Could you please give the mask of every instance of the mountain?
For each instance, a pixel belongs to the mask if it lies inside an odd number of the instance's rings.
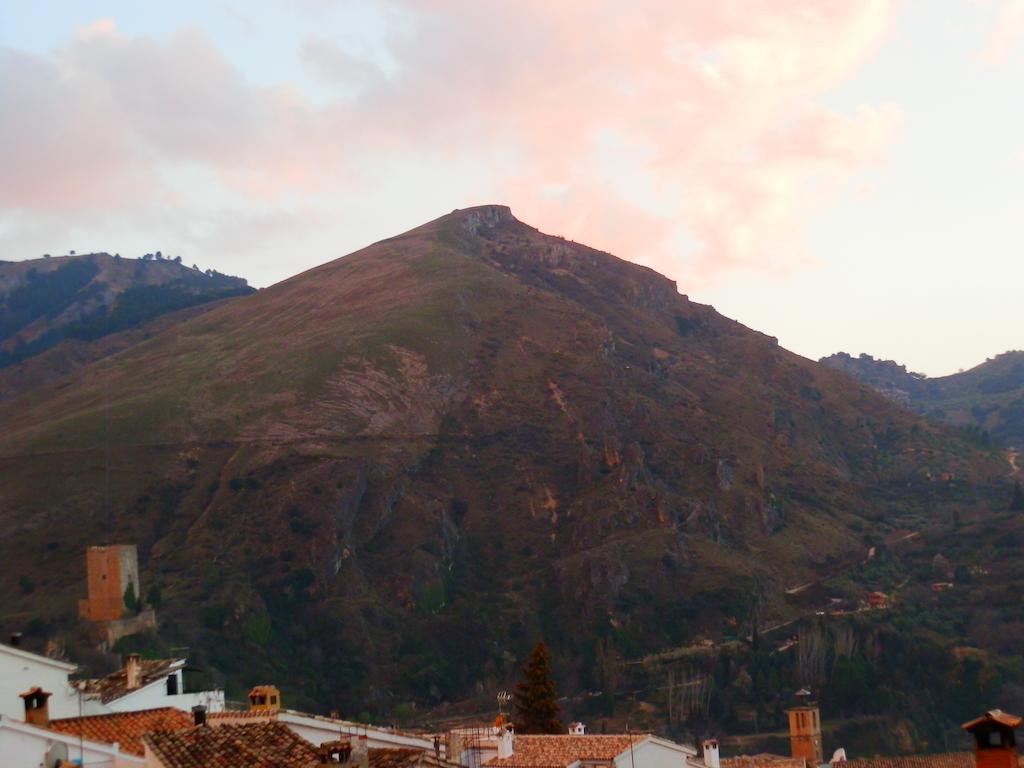
[[[730,724],[750,708],[777,722],[803,668],[763,675],[793,655],[769,655],[756,638],[818,608],[800,601],[829,576],[852,601],[896,572],[877,568],[888,549],[921,533],[979,521],[1009,493],[1002,456],[907,411],[849,377],[782,349],[775,341],[681,295],[672,280],[612,255],[541,233],[497,205],[462,210],[166,328],[0,406],[0,544],[3,629],[28,628],[28,640],[54,639],[82,650],[73,608],[84,592],[84,545],[137,543],[145,598],[158,609],[161,636],[133,642],[188,647],[195,661],[221,675],[234,698],[256,682],[276,682],[290,705],[386,717],[474,697],[485,702],[517,676],[519,661],[542,635],[553,655],[569,711],[612,715],[637,694],[630,677],[659,667],[629,660],[660,653],[717,682],[696,700],[703,708],[674,708],[669,676],[668,722],[681,729],[680,713]],[[753,624],[753,656],[733,659]]]
[[[820,359],[823,364],[849,374],[895,400],[933,419],[973,430],[985,440],[988,436],[1017,451],[1024,447],[1024,351],[1010,351],[999,355],[971,369],[943,377],[930,378],[918,373],[908,372],[904,366],[892,361],[877,360],[870,355],[862,354],[855,358],[844,352]]]
[[[246,295],[252,292],[244,279],[183,266],[179,260],[127,259],[103,253],[96,253],[0,263],[0,369],[33,357],[66,341],[83,357],[81,350],[91,341],[138,326],[164,314],[228,297]]]

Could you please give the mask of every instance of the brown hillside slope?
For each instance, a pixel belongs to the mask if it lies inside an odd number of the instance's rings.
[[[57,385],[0,405],[0,503],[2,588],[14,597],[4,625],[36,615],[68,614],[80,593],[84,543],[138,541],[145,582],[163,584],[164,633],[228,676],[229,692],[266,678],[288,685],[301,704],[385,710],[396,700],[453,698],[513,676],[516,657],[543,633],[579,685],[601,686],[602,666],[587,662],[604,642],[627,654],[652,650],[743,619],[755,579],[767,594],[766,616],[783,616],[782,589],[864,550],[861,531],[925,524],[972,500],[975,487],[1004,471],[997,457],[979,453],[863,387],[678,294],[673,283],[652,271],[527,227],[502,206],[462,210],[243,298],[238,298],[83,369]],[[35,591],[23,595],[16,585],[30,573]]]

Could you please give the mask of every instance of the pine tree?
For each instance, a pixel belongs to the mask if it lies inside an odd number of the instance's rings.
[[[1024,491],[1019,480],[1015,482],[1012,501],[1010,507],[1010,511],[1020,511],[1024,510]]]
[[[563,725],[559,717],[559,707],[554,683],[550,675],[550,657],[545,642],[539,641],[522,670],[522,676],[514,692],[516,715],[515,727],[517,732],[527,734],[559,734],[563,732]]]

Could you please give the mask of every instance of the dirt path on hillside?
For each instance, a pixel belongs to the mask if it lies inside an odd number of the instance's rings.
[[[1015,450],[1011,450],[1006,453],[1008,463],[1011,468],[1009,475],[1010,477],[1014,477],[1020,475],[1020,469],[1018,462],[1019,453]]]

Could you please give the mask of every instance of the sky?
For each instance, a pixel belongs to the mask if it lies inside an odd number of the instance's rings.
[[[279,0],[180,0],[174,3],[0,0],[0,260],[103,250],[133,257],[155,250],[265,286],[461,207],[502,202],[527,223],[655,269],[678,281],[679,291],[779,340],[783,346],[813,359],[839,350],[892,359],[932,376],[948,374],[1024,344],[1019,309],[1024,279],[1024,0],[557,0]]]

